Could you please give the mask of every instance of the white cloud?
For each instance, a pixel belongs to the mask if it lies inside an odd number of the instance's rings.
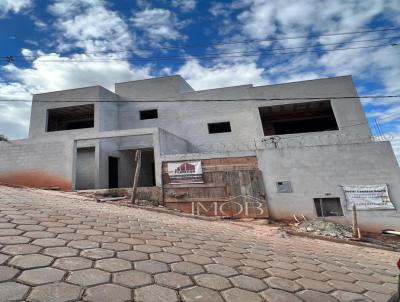
[[[19,13],[31,7],[32,5],[32,0],[1,0],[0,3],[0,17],[3,17],[7,15],[7,13]]]
[[[255,63],[245,64],[237,64],[233,65],[221,64],[215,65],[211,67],[202,66],[197,60],[193,59],[188,61],[178,69],[177,73],[187,80],[194,89],[206,89],[237,85],[252,84],[262,84],[266,82],[262,78],[263,69],[257,67]]]
[[[131,20],[135,28],[140,30],[144,32],[146,38],[154,42],[159,42],[165,40],[176,40],[183,37],[178,31],[184,24],[178,21],[175,15],[166,9],[156,8],[145,8],[144,10],[139,12],[135,12],[132,17]]]
[[[70,46],[82,48],[86,52],[95,52],[118,51],[122,49],[132,48],[134,45],[134,37],[124,20],[118,13],[107,8],[106,4],[101,0],[57,0],[54,4],[49,7],[49,11],[57,18],[56,27],[61,33],[61,38],[58,42],[61,49],[68,47],[68,43],[73,43]]]
[[[188,12],[194,10],[196,6],[196,0],[172,0],[172,5],[177,8],[184,12]]]

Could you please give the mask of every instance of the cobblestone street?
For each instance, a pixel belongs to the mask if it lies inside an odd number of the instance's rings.
[[[396,287],[396,253],[375,249],[284,235],[274,226],[246,226],[225,222],[211,222],[142,210],[92,202],[78,197],[74,199],[71,194],[4,187],[0,186],[0,301],[128,301],[172,301],[243,302],[271,301],[284,302],[309,301],[321,302],[361,300],[366,301],[386,301]]]

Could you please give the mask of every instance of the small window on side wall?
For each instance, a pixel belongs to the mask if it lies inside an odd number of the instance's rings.
[[[157,109],[153,109],[149,110],[144,110],[139,112],[140,114],[140,120],[155,119],[159,118],[158,117],[158,113]]]
[[[218,123],[208,123],[208,128],[209,134],[223,133],[230,132],[231,132],[231,129],[230,122],[220,122]]]
[[[314,202],[317,214],[318,217],[337,216],[343,216],[343,212],[339,198],[314,198]]]

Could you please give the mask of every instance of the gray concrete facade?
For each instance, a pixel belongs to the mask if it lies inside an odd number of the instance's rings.
[[[32,179],[26,181],[27,175],[48,175],[48,185],[72,189],[79,188],[79,148],[94,148],[94,188],[107,188],[109,183],[108,157],[119,158],[118,182],[120,187],[131,185],[134,165],[132,159],[133,151],[137,149],[148,150],[142,174],[149,185],[153,172],[155,185],[162,186],[161,167],[162,161],[232,157],[253,155],[257,156],[259,168],[263,174],[269,207],[273,218],[288,219],[294,214],[312,216],[316,215],[313,198],[332,196],[340,198],[345,215],[337,219],[348,222],[351,213],[347,212],[341,185],[358,185],[388,184],[392,201],[397,210],[363,211],[360,218],[364,228],[374,229],[378,226],[392,227],[400,222],[400,170],[389,142],[374,142],[351,76],[347,76],[256,87],[248,85],[196,91],[180,76],[167,77],[120,83],[115,84],[115,93],[98,86],[38,94],[33,96],[29,139],[0,144],[0,181],[5,181],[43,187]],[[270,137],[264,135],[262,119],[259,111],[259,107],[284,106],[300,106],[320,101],[329,101],[337,124],[337,130],[279,135],[280,140],[277,146],[268,143]],[[94,104],[94,116],[93,127],[78,129],[47,132],[50,109],[85,105]],[[208,123],[230,122],[231,132],[209,134]],[[294,190],[290,193],[276,193],[276,181],[290,181]],[[158,118],[140,119],[140,111],[157,109]]]

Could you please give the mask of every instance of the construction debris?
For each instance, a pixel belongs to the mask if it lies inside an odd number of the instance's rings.
[[[353,237],[352,231],[352,227],[347,225],[338,224],[320,219],[314,219],[312,220],[306,220],[299,223],[294,227],[299,231],[304,232],[312,233],[315,235],[327,236],[340,239],[348,239]]]
[[[96,198],[97,203],[98,202],[102,202],[113,201],[117,201],[127,199],[127,196],[123,196],[119,197],[115,197],[101,198],[102,199]]]

